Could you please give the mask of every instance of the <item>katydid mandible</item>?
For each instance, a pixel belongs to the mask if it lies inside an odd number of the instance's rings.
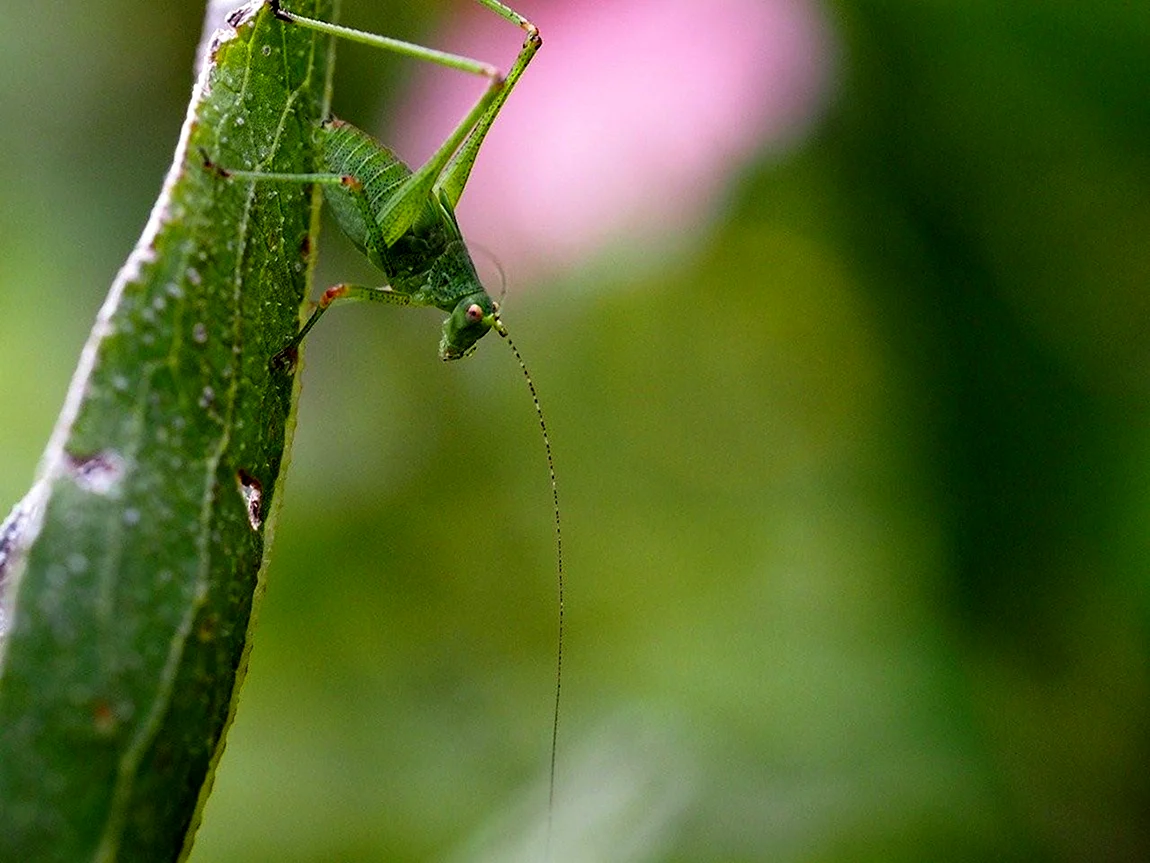
[[[549,825],[553,813],[563,650],[564,616],[562,544],[556,476],[549,437],[534,382],[499,316],[499,308],[480,282],[454,213],[483,140],[508,96],[542,43],[536,25],[497,0],[476,1],[526,31],[524,44],[506,76],[487,63],[301,16],[282,10],[274,0],[271,5],[277,17],[285,22],[485,77],[489,83],[483,95],[427,161],[414,172],[391,151],[354,126],[333,117],[315,131],[315,160],[325,170],[307,174],[284,174],[230,169],[205,161],[205,166],[227,179],[320,184],[340,228],[388,279],[383,288],[341,283],[327,289],[294,339],[272,361],[274,366],[291,367],[301,341],[330,306],[339,302],[372,301],[411,306],[432,306],[447,312],[438,353],[444,361],[462,358],[474,350],[479,339],[493,328],[507,341],[525,377],[541,429],[552,491],[557,559],[558,622],[555,695],[552,726],[549,787]]]

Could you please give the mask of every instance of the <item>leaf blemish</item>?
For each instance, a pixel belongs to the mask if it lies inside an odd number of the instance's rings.
[[[204,643],[209,643],[218,635],[220,621],[218,615],[214,614],[210,614],[201,620],[196,630],[198,639]]]
[[[0,525],[0,598],[3,597],[5,583],[10,562],[15,558],[23,546],[30,515],[24,501],[18,503],[7,518]],[[0,607],[0,637],[6,631],[4,610]]]
[[[119,718],[111,705],[101,699],[93,705],[92,712],[93,728],[97,735],[104,737],[110,737],[115,733],[119,725]]]
[[[106,496],[113,494],[117,488],[124,472],[124,460],[116,452],[103,451],[89,455],[81,456],[66,454],[67,467],[73,480],[80,488],[99,495]]]
[[[237,473],[237,481],[239,490],[247,512],[249,523],[253,531],[258,531],[262,524],[262,486],[256,478],[244,469],[240,469]]]

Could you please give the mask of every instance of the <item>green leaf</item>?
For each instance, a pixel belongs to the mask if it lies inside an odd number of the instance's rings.
[[[308,187],[230,182],[204,164],[292,172],[311,170],[311,130],[327,110],[332,55],[328,38],[284,24],[259,2],[232,14],[201,70],[171,170],[141,239],[116,279],[93,329],[33,489],[0,532],[0,577],[9,629],[0,652],[0,860],[163,860],[185,855],[235,706],[293,425],[298,382],[293,372],[269,370],[269,360],[294,336],[310,285],[319,202]],[[331,19],[333,0],[303,0],[285,5],[306,15]]]

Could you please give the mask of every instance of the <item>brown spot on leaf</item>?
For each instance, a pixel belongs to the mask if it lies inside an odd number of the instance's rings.
[[[237,479],[238,487],[246,509],[249,522],[253,531],[258,531],[261,527],[263,518],[262,511],[262,500],[263,494],[262,485],[252,474],[241,468],[237,473]]]
[[[79,487],[96,494],[109,495],[116,489],[124,473],[124,459],[116,453],[111,451],[102,451],[84,455],[69,453],[65,455],[66,464],[72,478]]]
[[[92,709],[92,717],[93,727],[98,736],[109,737],[114,734],[119,724],[119,719],[111,705],[107,701],[100,699],[94,705]]]
[[[204,617],[200,622],[197,628],[197,637],[203,643],[210,643],[215,637],[219,630],[219,616],[213,613]]]

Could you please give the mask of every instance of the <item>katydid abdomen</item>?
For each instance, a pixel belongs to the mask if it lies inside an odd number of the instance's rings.
[[[451,206],[434,196],[430,196],[411,227],[390,246],[377,252],[369,246],[360,210],[343,187],[327,186],[325,196],[341,228],[385,274],[392,290],[411,295],[413,304],[428,304],[450,313],[462,298],[483,291]],[[342,120],[330,120],[317,130],[316,139],[321,161],[331,172],[352,176],[361,185],[370,213],[385,212],[387,201],[412,172],[396,155],[365,132]]]

